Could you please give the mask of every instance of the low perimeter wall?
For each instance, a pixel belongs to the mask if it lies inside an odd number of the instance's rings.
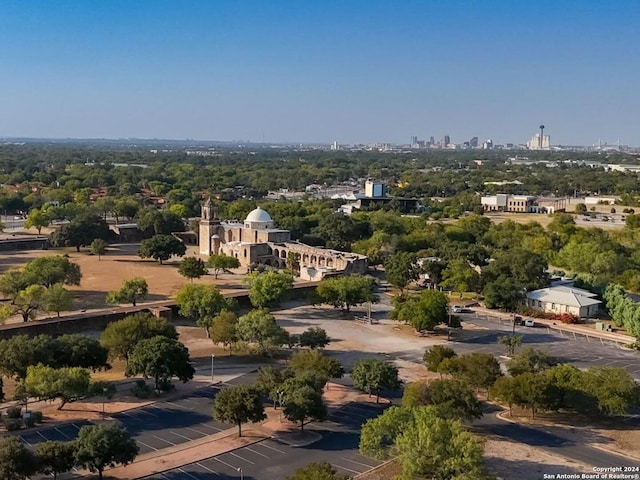
[[[148,303],[134,307],[118,307],[92,312],[87,312],[55,318],[49,318],[22,323],[13,323],[0,326],[0,339],[5,339],[22,334],[32,336],[45,334],[53,336],[72,333],[79,333],[92,330],[102,330],[110,323],[121,319],[128,315],[140,312],[150,312],[155,313],[163,309],[171,309],[175,319],[178,308],[173,300]],[[286,296],[286,300],[300,299],[308,297],[314,292],[317,282],[296,285]],[[236,299],[239,309],[250,309],[250,304],[247,291],[222,292],[223,296]]]

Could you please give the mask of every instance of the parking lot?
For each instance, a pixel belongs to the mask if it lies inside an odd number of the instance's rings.
[[[373,405],[352,403],[331,414],[326,422],[309,424],[304,429],[315,431],[323,436],[319,441],[304,447],[295,447],[274,439],[269,439],[214,457],[146,478],[150,480],[174,480],[193,479],[198,480],[213,479],[279,480],[294,473],[296,469],[314,461],[329,461],[340,474],[355,475],[377,466],[380,462],[360,455],[358,449],[361,425],[368,419],[379,415],[385,407]]]
[[[213,398],[220,387],[209,386],[192,393],[188,396],[170,401],[159,401],[155,404],[112,415],[111,417],[121,422],[134,437],[140,448],[140,453],[148,453],[213,434],[231,427],[230,425],[217,422],[212,419]],[[79,421],[73,423],[39,430],[21,435],[21,439],[25,444],[32,446],[43,441],[52,440],[64,441],[73,440],[82,426],[91,424],[87,421]]]
[[[542,327],[532,327],[516,326],[516,334],[523,336],[522,347],[531,347],[543,350],[560,362],[574,364],[577,368],[608,367],[620,367],[625,369],[631,376],[640,382],[640,353],[636,351],[625,349],[612,342],[601,342],[597,339],[587,339],[579,335],[575,339],[571,333],[562,333]],[[458,354],[465,354],[475,352],[490,353],[497,356],[505,354],[505,347],[497,343],[498,337],[511,333],[512,329],[510,322],[488,319],[484,316],[477,316],[473,314],[464,314],[463,321],[482,327],[487,330],[465,329],[455,331],[449,344]],[[410,350],[396,353],[391,356],[418,363],[422,363],[422,351]]]

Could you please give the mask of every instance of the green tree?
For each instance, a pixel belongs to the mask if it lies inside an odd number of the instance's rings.
[[[75,460],[78,465],[92,472],[97,472],[100,480],[103,478],[103,472],[106,467],[114,467],[119,464],[126,465],[134,461],[139,451],[139,447],[129,433],[119,423],[103,423],[96,425],[90,425],[82,427],[75,442],[76,449]]]
[[[197,325],[205,330],[206,334],[209,335],[209,330],[212,325],[213,318],[224,310],[230,310],[232,306],[231,302],[224,297],[217,286],[213,285],[200,285],[186,284],[176,293],[175,300],[179,308],[179,312],[182,316],[194,319]]]
[[[3,375],[20,379],[24,379],[28,366],[40,363],[49,365],[53,363],[53,355],[57,350],[56,346],[51,337],[44,335],[39,335],[35,337],[30,337],[26,335],[15,335],[8,339],[0,340],[0,371]]]
[[[106,241],[102,239],[96,238],[91,242],[90,247],[91,253],[98,256],[100,261],[102,255],[105,255],[108,245]]]
[[[80,267],[75,263],[70,261],[68,256],[64,255],[48,256],[35,259],[27,263],[23,270],[23,274],[29,279],[29,283],[42,285],[46,287],[50,287],[55,284],[75,285],[79,285],[82,277]]]
[[[157,261],[162,265],[164,261],[169,260],[173,255],[182,257],[186,252],[186,247],[182,242],[172,235],[155,235],[152,237],[142,241],[139,251],[139,256],[144,259],[147,258],[152,258]]]
[[[415,254],[404,252],[400,252],[388,257],[384,262],[384,266],[386,277],[390,284],[400,289],[401,293],[402,294],[409,283],[417,279],[419,274],[419,268],[416,262],[417,259]]]
[[[67,367],[56,369],[41,364],[33,366],[28,366],[27,373],[24,382],[24,387],[27,394],[40,400],[52,400],[59,397],[61,400],[58,410],[62,409],[66,403],[74,401],[87,395],[89,391],[90,379],[89,372],[85,369],[78,367]]]
[[[598,367],[587,370],[583,382],[585,391],[591,395],[596,399],[599,412],[604,415],[610,416],[623,415],[629,412],[631,409],[640,405],[640,387],[628,373],[624,369],[617,367]]]
[[[209,257],[206,264],[209,267],[214,269],[214,276],[217,280],[219,272],[226,270],[234,269],[240,267],[240,260],[232,256],[228,256],[223,254],[217,254]]]
[[[308,347],[312,349],[319,348],[324,348],[331,341],[327,334],[326,330],[318,327],[310,327],[306,330],[300,334],[300,346],[304,347]]]
[[[547,376],[530,373],[525,373],[514,377],[515,404],[531,410],[532,418],[535,418],[535,413],[541,410],[552,410],[556,405],[558,396],[555,387]]]
[[[351,251],[351,245],[354,241],[371,236],[369,223],[356,221],[348,216],[338,213],[328,213],[321,215],[317,226],[313,229],[312,233],[324,240],[327,248],[343,251]]]
[[[151,338],[142,340],[135,346],[127,364],[125,375],[130,376],[142,374],[144,378],[154,378],[156,391],[161,391],[171,384],[171,378],[176,377],[184,383],[193,378],[195,371],[191,363],[188,349],[176,340],[160,335]]]
[[[116,291],[110,291],[107,295],[106,302],[111,304],[130,303],[134,306],[136,306],[138,301],[144,299],[148,293],[148,285],[145,279],[141,277],[135,277],[124,281],[121,288]]]
[[[186,257],[180,262],[179,267],[179,273],[186,278],[187,278],[192,282],[194,278],[199,278],[206,274],[207,270],[204,263],[201,259],[193,257]]]
[[[140,204],[135,198],[129,197],[122,197],[115,200],[112,212],[116,218],[116,222],[119,223],[119,218],[123,217],[131,219],[135,217],[140,208]]]
[[[529,347],[514,355],[507,363],[507,369],[512,376],[516,376],[523,373],[539,373],[544,371],[553,366],[555,362],[546,352]]]
[[[127,361],[139,342],[161,335],[171,339],[177,340],[178,336],[175,326],[165,319],[156,317],[147,312],[141,312],[126,317],[121,320],[109,323],[101,335],[100,342],[109,352],[110,358],[121,358]]]
[[[354,366],[351,375],[355,388],[366,392],[370,395],[376,393],[376,403],[378,403],[381,391],[384,389],[389,390],[396,390],[400,388],[401,382],[398,376],[398,368],[387,362],[373,358],[367,358],[359,360]]]
[[[211,326],[209,329],[209,338],[215,343],[221,343],[229,348],[229,353],[231,354],[233,344],[238,341],[237,328],[238,319],[235,313],[227,310],[223,310],[217,315],[213,317]]]
[[[575,213],[580,214],[584,214],[588,212],[586,205],[583,203],[577,203],[575,207]]]
[[[322,392],[316,389],[311,386],[302,384],[293,388],[287,389],[285,384],[286,393],[284,397],[283,412],[286,418],[294,422],[300,422],[301,431],[304,431],[304,425],[307,420],[322,421],[327,417],[327,409],[322,399]],[[294,381],[297,379],[291,379],[286,382]]]
[[[24,322],[35,319],[39,312],[45,311],[46,307],[46,289],[40,285],[30,285],[24,289],[17,292],[11,299],[10,303],[0,306],[0,319],[6,319],[17,314],[21,315]]]
[[[451,261],[443,272],[441,285],[450,287],[459,293],[461,299],[464,292],[474,291],[478,288],[480,279],[478,274],[469,264],[465,259],[459,258]]]
[[[300,272],[300,257],[301,259],[300,253],[291,251],[287,253],[286,263],[287,267],[291,272],[295,276],[299,276]]]
[[[316,295],[320,302],[334,306],[334,308],[339,308],[349,313],[352,306],[360,305],[367,302],[377,303],[380,298],[373,294],[373,289],[375,285],[375,278],[361,275],[348,275],[350,276],[331,277],[322,279],[316,289]]]
[[[266,271],[262,273],[256,272],[248,274],[246,281],[249,288],[249,298],[253,306],[257,308],[261,308],[278,303],[289,289],[290,290],[293,284],[293,277],[291,273],[287,271]]]
[[[73,303],[73,293],[65,289],[62,284],[55,284],[48,288],[45,293],[45,309],[50,312],[56,312],[58,318],[60,315],[60,311],[68,311],[72,309]]]
[[[479,479],[486,478],[483,467],[483,445],[471,433],[467,432],[459,421],[442,418],[438,415],[437,409],[429,407],[420,407],[413,409],[413,420],[396,437],[395,442],[402,468],[401,478],[409,480],[414,479],[426,474],[437,480],[447,480],[457,478],[470,478]]]
[[[513,377],[503,377],[498,378],[490,390],[492,397],[508,405],[510,415],[512,415],[512,409],[513,405],[518,403],[518,395],[517,384]]]
[[[150,236],[154,235],[171,236],[172,233],[184,231],[186,227],[182,218],[169,210],[158,210],[154,208],[146,208],[138,211],[138,229],[142,231],[146,236]]]
[[[427,381],[421,380],[423,381],[418,381],[412,382],[406,385],[403,391],[402,402],[402,406],[410,408],[412,407],[428,405],[431,399],[429,385]]]
[[[477,389],[481,388],[488,390],[502,374],[500,364],[492,354],[486,353],[475,352],[473,353],[464,355],[456,358],[458,365],[454,372],[454,376],[457,376],[469,385]]]
[[[238,435],[242,437],[242,423],[250,422],[255,423],[260,422],[266,418],[263,402],[259,391],[253,387],[246,385],[238,385],[222,389],[214,398],[213,416],[217,421],[232,423],[238,425]]]
[[[274,403],[274,405],[278,402],[282,403],[282,399],[280,398],[284,393],[283,385],[286,380],[295,376],[294,372],[289,369],[279,369],[269,366],[267,367],[262,367],[258,370],[258,374],[254,386],[264,395],[269,397]]]
[[[514,355],[517,348],[521,346],[523,338],[522,335],[511,334],[513,335],[506,335],[498,337],[498,343],[504,345],[507,351],[507,355]]]
[[[455,351],[449,347],[441,345],[436,345],[426,350],[423,356],[423,360],[428,370],[434,372],[439,372],[439,368],[441,364],[445,359],[450,358],[456,357],[457,355]]]
[[[39,466],[39,472],[48,475],[52,475],[55,480],[57,479],[58,474],[64,473],[70,471],[75,465],[75,446],[73,442],[47,441],[36,444],[36,454]]]
[[[288,332],[277,324],[275,318],[265,309],[254,309],[239,318],[237,325],[237,333],[239,340],[253,344],[257,344],[259,353],[264,354],[271,354],[273,350],[287,343],[288,337]]]
[[[525,289],[532,290],[542,288],[548,284],[549,276],[547,272],[548,266],[547,260],[542,256],[520,248],[513,248],[513,249],[496,253],[492,262],[482,269],[482,277],[485,285],[495,282],[499,277],[506,277],[512,280],[518,285]]]
[[[97,340],[81,334],[65,334],[55,338],[54,343],[55,347],[51,357],[56,364],[49,366],[64,367],[80,367],[90,369],[94,371],[101,369],[107,369],[111,368],[108,362],[108,350]]]
[[[4,480],[25,480],[35,473],[38,468],[37,458],[16,436],[6,436],[0,438],[0,477]]]
[[[75,247],[78,253],[81,247],[89,245],[94,239],[99,238],[107,241],[111,235],[108,225],[100,216],[89,213],[84,213],[73,219],[70,223],[62,225],[52,232],[50,236],[51,243],[58,247],[70,246]]]
[[[348,480],[348,476],[338,474],[336,470],[327,462],[313,462],[303,467],[298,468],[295,473],[291,476],[286,477],[286,480]]]
[[[432,381],[429,385],[429,390],[430,404],[435,406],[442,417],[471,421],[482,417],[482,406],[475,396],[469,384],[463,380],[455,379],[441,379]]]
[[[313,371],[327,378],[341,378],[345,373],[343,368],[338,360],[327,356],[316,350],[303,350],[295,353],[290,357],[289,366],[294,372]]]
[[[393,406],[385,410],[379,417],[367,420],[362,426],[359,446],[360,454],[382,460],[395,456],[397,453],[395,442],[397,438],[409,425],[413,420],[413,409]]]
[[[433,330],[437,325],[447,322],[448,316],[448,301],[445,294],[436,290],[425,290],[418,295],[400,296],[395,298],[393,302],[394,310],[391,315],[392,318],[409,324],[419,331],[428,330]]]
[[[29,213],[24,223],[24,227],[28,229],[31,228],[36,228],[38,232],[40,236],[42,228],[49,226],[51,221],[45,210],[34,208]]]
[[[525,293],[523,286],[511,278],[502,275],[484,285],[482,292],[486,308],[498,308],[513,312],[521,303]]]

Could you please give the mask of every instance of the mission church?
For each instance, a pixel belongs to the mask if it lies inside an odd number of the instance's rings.
[[[268,212],[259,207],[250,212],[242,223],[237,221],[222,221],[217,218],[217,211],[209,197],[202,207],[199,225],[199,250],[201,255],[206,256],[221,254],[236,257],[240,262],[241,267],[248,267],[253,264],[261,264],[278,268],[285,268],[289,251],[299,253],[300,277],[307,280],[321,280],[326,274],[341,273],[365,273],[368,265],[366,256],[318,247],[310,246],[290,239],[290,231],[276,228]]]

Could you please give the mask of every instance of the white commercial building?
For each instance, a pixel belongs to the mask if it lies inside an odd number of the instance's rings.
[[[537,290],[527,293],[526,298],[526,305],[530,307],[553,313],[562,314],[566,313],[574,315],[580,318],[596,317],[599,306],[602,302],[594,298],[598,295],[588,291],[574,287],[564,286],[557,286]]]

